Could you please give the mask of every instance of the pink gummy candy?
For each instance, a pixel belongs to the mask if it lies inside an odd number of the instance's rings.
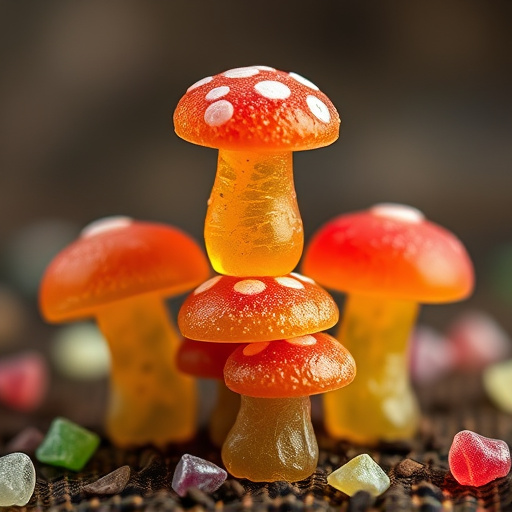
[[[412,380],[417,383],[427,383],[434,382],[452,371],[455,364],[454,350],[451,343],[440,333],[431,327],[418,325],[414,330],[411,336],[411,340],[410,371]]]
[[[449,451],[448,459],[451,473],[459,484],[479,487],[486,484],[495,479],[506,476],[509,472],[511,467],[511,459],[509,447],[505,441],[487,438],[469,430],[465,430],[456,434]]]
[[[45,396],[48,383],[48,370],[47,365],[43,357],[39,354],[35,352],[27,352],[0,360],[0,401],[13,409],[21,411],[30,411],[38,407]]]
[[[205,492],[210,493],[218,489],[227,478],[227,472],[223,469],[211,462],[189,454],[184,454],[177,465],[173,476],[172,485],[173,490],[181,497],[185,496],[190,488],[195,487]]]
[[[499,324],[489,315],[481,311],[468,311],[458,317],[447,330],[447,336],[453,345],[457,367],[464,369],[478,371],[493,363],[503,360],[510,355],[512,343],[509,336]]]

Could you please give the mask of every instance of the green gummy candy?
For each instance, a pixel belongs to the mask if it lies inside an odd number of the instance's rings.
[[[76,471],[81,470],[99,446],[100,442],[99,436],[92,432],[64,418],[59,417],[54,419],[43,441],[36,451],[36,457],[38,461],[51,465],[57,466]]]

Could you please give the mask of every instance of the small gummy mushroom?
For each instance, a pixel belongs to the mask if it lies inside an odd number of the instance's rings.
[[[223,372],[226,360],[239,345],[234,343],[206,343],[185,338],[181,344],[177,356],[177,365],[179,370],[194,377],[206,379],[215,379],[217,383],[217,400],[210,418],[209,427],[210,440],[217,446],[221,446],[234,423],[240,407],[240,397],[225,386]]]
[[[179,229],[156,223],[140,222],[124,217],[99,220],[84,229],[80,238],[57,255],[44,274],[40,290],[40,308],[45,319],[57,323],[95,317],[108,343],[111,354],[111,391],[110,404],[107,414],[107,432],[112,441],[120,446],[151,444],[161,445],[190,438],[195,433],[196,393],[193,380],[177,371],[175,360],[180,338],[168,315],[163,298],[180,294],[196,286],[209,275],[209,267],[205,256],[195,241]]]
[[[289,338],[326,330],[336,324],[339,314],[338,309],[332,297],[312,280],[298,274],[293,273],[286,276],[270,277],[248,277],[216,276],[205,282],[193,291],[183,303],[178,316],[178,326],[185,337],[195,340],[224,343],[244,343],[258,341],[270,341],[282,338]]]
[[[298,74],[285,72],[266,66],[250,66],[228,70],[215,76],[209,76],[193,84],[180,101],[174,113],[175,132],[182,138],[196,144],[219,149],[217,175],[209,201],[205,225],[205,243],[213,267],[218,273],[239,276],[279,276],[293,271],[301,256],[303,247],[303,228],[297,204],[293,180],[292,152],[327,146],[338,138],[340,118],[330,100],[311,82]]]
[[[246,478],[253,481],[297,481],[308,477],[315,471],[318,460],[318,448],[311,421],[309,396],[340,388],[350,383],[355,377],[355,363],[349,352],[335,339],[324,333],[316,333],[288,339],[254,343],[238,347],[227,360],[224,372],[226,384],[231,390],[242,395],[239,415],[222,448],[222,458],[227,471],[238,478]]]
[[[418,310],[418,303],[442,303],[464,299],[471,293],[473,286],[473,270],[471,262],[463,245],[453,234],[437,225],[427,221],[418,209],[398,204],[379,204],[365,211],[342,215],[329,222],[314,235],[306,251],[302,268],[304,273],[329,288],[348,293],[344,316],[338,336],[353,355],[358,367],[358,378],[343,394],[329,393],[324,397],[325,427],[333,437],[350,439],[356,442],[371,443],[411,438],[416,431],[419,418],[419,409],[409,381],[408,356],[408,341]]]

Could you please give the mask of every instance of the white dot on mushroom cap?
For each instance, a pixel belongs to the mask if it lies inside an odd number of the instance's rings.
[[[253,66],[259,70],[264,71],[270,71],[275,72],[276,70],[275,68],[268,66],[256,65],[258,66]]]
[[[208,290],[214,286],[216,284],[222,279],[222,276],[216,276],[206,281],[196,288],[193,293],[194,295],[199,294]]]
[[[210,101],[218,99],[228,94],[230,90],[231,89],[227,86],[221,86],[213,89],[208,92],[205,97],[206,100]]]
[[[306,101],[311,112],[315,116],[320,120],[326,123],[330,121],[330,113],[327,107],[321,100],[316,97],[312,95],[307,95]]]
[[[223,76],[230,78],[245,78],[253,76],[259,73],[259,68],[252,66],[250,67],[245,67],[235,68],[227,71],[223,73]]]
[[[289,277],[276,277],[275,279],[277,283],[288,288],[299,289],[304,289],[304,285],[299,281],[293,278]]]
[[[293,338],[287,339],[285,341],[291,344],[302,346],[310,346],[316,344],[317,341],[315,337],[311,335],[306,335],[297,337]]]
[[[419,223],[424,220],[425,216],[421,211],[413,207],[396,203],[379,203],[370,208],[370,212],[375,215],[380,217],[384,217],[396,220],[413,223]]]
[[[94,236],[100,233],[112,230],[123,228],[133,223],[133,219],[129,217],[125,216],[110,216],[92,222],[85,227],[81,232],[80,236],[84,238]]]
[[[239,281],[234,285],[234,291],[235,291],[244,295],[252,295],[257,294],[262,292],[266,289],[266,285],[262,281],[250,279]]]
[[[205,122],[210,126],[219,126],[225,123],[230,120],[233,115],[234,111],[233,105],[229,102],[225,100],[219,100],[209,105],[205,112],[204,117]]]
[[[290,89],[284,84],[280,82],[268,80],[269,81],[262,81],[255,84],[254,88],[258,93],[266,98],[271,99],[285,99],[289,97],[291,93]]]
[[[300,75],[296,73],[290,71],[289,76],[291,77],[301,84],[306,86],[314,90],[318,91],[319,89],[314,83]]]
[[[189,92],[195,89],[212,81],[213,79],[213,77],[212,76],[208,76],[196,82],[190,86],[187,90],[187,92]]]
[[[251,343],[244,347],[243,351],[243,355],[248,356],[252,356],[260,353],[264,350],[269,346],[270,342],[254,342],[256,343]]]
[[[312,284],[316,284],[314,280],[309,277],[303,275],[298,273],[292,272],[290,275],[304,282],[306,282]]]

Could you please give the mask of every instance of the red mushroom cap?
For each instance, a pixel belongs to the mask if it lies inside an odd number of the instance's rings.
[[[163,296],[177,295],[195,286],[210,274],[207,259],[198,244],[188,235],[176,228],[160,224],[134,221],[126,217],[118,217],[95,222],[83,230],[81,237],[58,254],[46,269],[40,288],[40,306],[43,316],[49,321],[58,322],[86,318],[94,315],[96,310],[103,305],[133,296],[150,293],[158,293]]]
[[[228,70],[215,76],[206,77],[191,86],[178,104],[174,114],[175,132],[182,138],[193,143],[210,147],[234,150],[293,151],[312,149],[332,144],[338,137],[340,121],[339,115],[330,100],[310,81],[295,73],[282,72],[267,66],[252,66]]]
[[[337,307],[333,299],[326,291],[311,280],[297,274],[290,274],[282,277],[249,277],[217,276],[205,282],[187,297],[178,315],[178,325],[183,335],[192,339],[213,342],[241,343],[263,341],[299,336],[328,329],[336,323],[339,315]]]
[[[226,361],[231,354],[239,345],[234,343],[219,343],[211,344],[184,338],[179,348],[176,361],[179,370],[185,373],[197,377],[224,380],[223,372]]]
[[[474,280],[473,267],[464,246],[453,234],[441,227],[424,219],[423,214],[414,208],[402,205],[379,204],[366,211],[342,215],[329,222],[318,231],[311,241],[305,253],[302,270],[325,286],[339,291],[429,303],[446,302],[463,299],[471,293]]]
[[[248,396],[264,398],[286,398],[307,396],[334,390],[347,385],[354,379],[356,372],[354,359],[344,346],[325,332],[290,339],[244,345],[236,349],[227,360],[224,371],[224,376],[227,387],[237,393]]]

